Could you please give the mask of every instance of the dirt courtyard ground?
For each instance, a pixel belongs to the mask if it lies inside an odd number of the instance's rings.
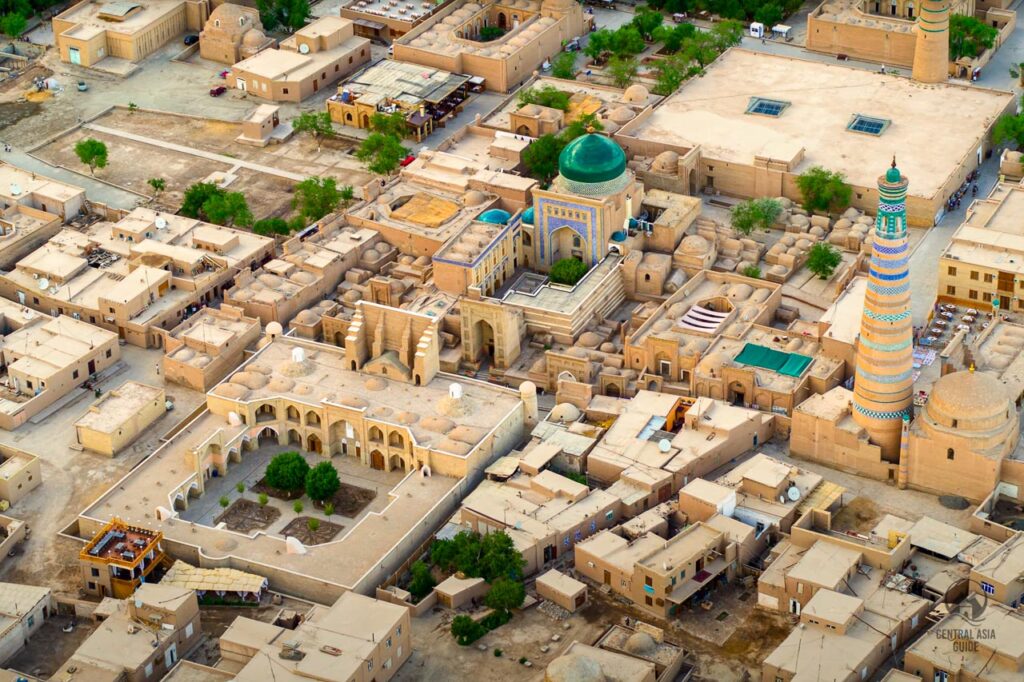
[[[352,144],[338,139],[326,141],[319,150],[314,141],[304,137],[295,137],[284,143],[261,148],[237,143],[236,138],[241,132],[241,124],[222,120],[192,118],[174,114],[114,109],[105,115],[38,148],[33,154],[46,162],[84,173],[88,172],[75,155],[74,146],[80,140],[93,137],[105,143],[109,151],[108,166],[95,172],[97,179],[146,195],[152,194],[147,182],[151,178],[163,178],[168,186],[159,199],[160,204],[176,210],[181,204],[184,190],[190,185],[215,173],[229,174],[232,178],[225,188],[244,193],[256,219],[274,216],[286,217],[291,213],[294,185],[301,179],[311,176],[333,177],[340,186],[362,187],[372,177],[351,154]]]
[[[101,389],[107,394],[129,379],[152,385],[164,386],[168,399],[175,403],[175,410],[168,412],[150,427],[128,448],[112,458],[72,449],[68,446],[75,436],[74,424],[93,402],[91,394],[56,411],[40,424],[26,424],[12,432],[0,430],[0,442],[26,450],[41,457],[42,484],[5,513],[27,522],[32,531],[28,539],[20,544],[18,558],[0,564],[0,580],[45,586],[75,596],[81,587],[81,575],[77,557],[82,544],[58,535],[79,513],[161,444],[161,437],[205,399],[204,394],[173,384],[164,384],[159,372],[162,350],[123,346],[121,350],[124,369],[116,375],[100,381]],[[126,509],[128,519],[136,513]]]
[[[36,151],[35,155],[48,163],[88,174],[88,168],[82,165],[74,151],[75,144],[82,139],[93,138],[105,143],[108,150],[108,165],[102,169],[96,169],[95,177],[99,180],[121,186],[142,194],[152,194],[146,180],[160,176],[166,180],[167,188],[160,197],[160,204],[176,210],[180,206],[185,188],[217,171],[226,172],[230,165],[155,147],[123,138],[94,131],[79,129],[57,139]],[[262,217],[257,210],[257,204],[250,202],[250,207],[257,217]]]
[[[574,641],[592,644],[613,624],[622,623],[627,616],[666,629],[666,639],[683,647],[687,654],[687,662],[696,665],[693,679],[705,682],[735,682],[760,678],[760,663],[788,634],[790,625],[783,616],[750,608],[729,638],[720,646],[692,635],[678,622],[665,623],[596,589],[590,589],[588,605],[561,621],[554,620],[535,607],[517,613],[511,622],[492,631],[469,647],[459,646],[450,633],[451,611],[438,608],[414,620],[412,632],[415,652],[394,678],[400,682],[448,679],[471,679],[477,682],[536,682],[543,679],[544,669]],[[533,664],[529,669],[518,662],[523,656]],[[495,656],[494,649],[501,649],[501,657]],[[557,635],[559,641],[553,642],[552,635]]]

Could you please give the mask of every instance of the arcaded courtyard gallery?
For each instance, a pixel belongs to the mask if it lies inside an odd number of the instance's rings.
[[[516,446],[522,437],[526,410],[517,392],[459,377],[431,373],[420,387],[402,380],[394,373],[398,354],[387,350],[375,360],[367,357],[361,370],[350,370],[345,349],[301,340],[267,337],[260,351],[208,394],[206,410],[80,515],[77,534],[88,537],[115,515],[164,533],[168,555],[204,566],[206,556],[214,564],[265,574],[272,588],[319,602],[339,596],[346,588],[367,593],[387,578],[452,512],[470,487],[467,478]],[[340,510],[328,520],[306,500],[307,516],[343,526],[335,535],[316,544],[288,545],[281,532],[302,516],[282,500],[267,504],[281,513],[261,524],[244,525],[244,513],[220,518],[235,505],[257,507],[257,487],[270,456],[284,450],[302,450],[310,464],[330,456],[344,485],[374,493],[362,510]],[[221,496],[228,497],[228,510],[219,508]],[[241,481],[246,492],[239,494],[233,486]],[[370,496],[354,489],[352,495]]]

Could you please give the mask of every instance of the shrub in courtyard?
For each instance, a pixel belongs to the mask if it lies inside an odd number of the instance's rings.
[[[276,455],[268,465],[265,474],[266,483],[274,488],[287,491],[301,491],[304,487],[310,467],[300,453],[296,451],[288,451]]]
[[[303,512],[304,506],[301,501],[298,500],[293,503],[293,511],[298,514]]]
[[[340,483],[336,468],[328,461],[322,461],[309,470],[306,476],[305,487],[306,494],[315,501],[323,501],[331,498],[340,488]]]
[[[223,496],[219,499],[219,503],[222,508],[225,508],[229,506],[230,502],[229,498],[227,496]]]

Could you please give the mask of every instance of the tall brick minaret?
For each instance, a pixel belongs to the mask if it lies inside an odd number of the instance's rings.
[[[944,83],[948,79],[949,61],[949,32],[950,0],[921,0],[921,6],[915,28],[916,39],[912,71],[912,79],[924,83]]]
[[[870,441],[880,447],[885,461],[899,462],[901,431],[904,417],[912,408],[912,326],[910,299],[906,210],[907,178],[898,170],[894,158],[892,166],[878,181],[879,203],[857,353],[853,413],[854,420],[867,431]]]

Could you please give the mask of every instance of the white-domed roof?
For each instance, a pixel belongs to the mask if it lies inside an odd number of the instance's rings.
[[[670,150],[666,150],[655,156],[652,166],[653,171],[664,174],[673,174],[677,172],[679,156],[677,152]]]
[[[553,408],[550,413],[550,421],[566,423],[577,421],[581,414],[580,410],[574,405],[570,403],[560,403]]]
[[[710,244],[703,236],[697,235],[689,235],[683,239],[680,245],[680,249],[685,253],[693,255],[702,255],[708,252],[710,248]]]
[[[555,659],[549,664],[546,671],[546,682],[606,682],[607,679],[600,664],[596,661],[577,652],[572,652]]]
[[[623,101],[629,103],[645,103],[649,96],[649,92],[647,88],[640,84],[635,84],[627,87],[623,94]]]

